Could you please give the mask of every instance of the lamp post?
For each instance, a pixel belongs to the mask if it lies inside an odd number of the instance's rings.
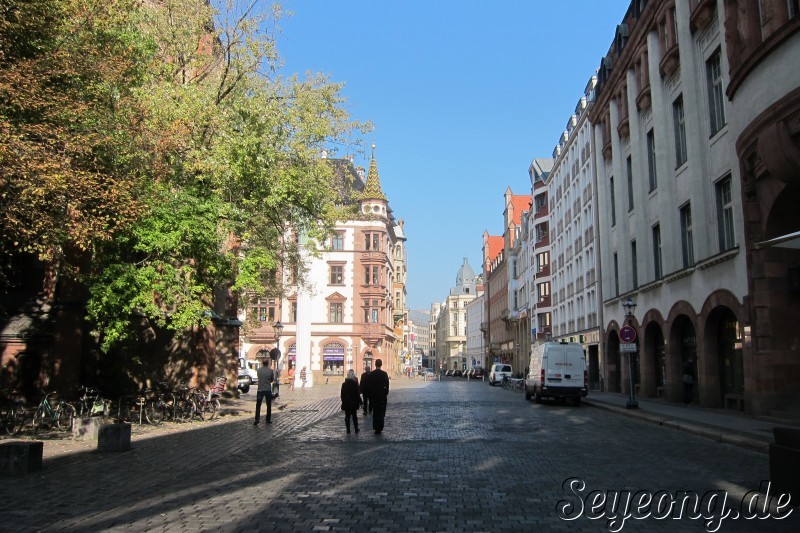
[[[283,325],[278,321],[273,324],[273,330],[276,338],[275,343],[275,347],[270,355],[275,357],[271,357],[275,360],[275,371],[277,379],[276,380],[278,388],[280,384],[281,372],[281,362],[282,354],[280,348],[280,339],[283,328]]]
[[[622,303],[625,312],[625,324],[620,330],[620,338],[627,343],[626,350],[628,354],[629,372],[629,398],[626,403],[626,408],[631,409],[638,409],[638,403],[635,398],[634,365],[634,356],[636,352],[636,330],[632,325],[636,304],[630,297]]]

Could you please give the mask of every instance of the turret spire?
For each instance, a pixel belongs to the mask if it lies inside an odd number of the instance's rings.
[[[375,143],[372,146],[372,156],[368,172],[366,183],[362,194],[362,198],[377,199],[385,200],[386,198],[382,191],[380,181],[377,165],[375,158]]]

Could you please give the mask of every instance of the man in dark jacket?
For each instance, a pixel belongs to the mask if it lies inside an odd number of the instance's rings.
[[[350,434],[350,423],[351,417],[354,426],[355,432],[359,432],[357,411],[358,412],[361,402],[359,391],[359,385],[356,378],[355,372],[351,369],[348,374],[341,387],[341,394],[342,408],[345,412],[345,423],[347,433]]]
[[[267,410],[266,415],[266,423],[271,425],[272,397],[272,384],[275,379],[275,374],[270,365],[270,361],[269,357],[265,355],[262,360],[262,366],[257,370],[258,380],[258,384],[257,397],[254,426],[258,425],[260,421],[260,414],[262,401],[266,401]]]
[[[363,399],[363,415],[366,416],[367,414],[372,412],[372,406],[369,400],[368,382],[369,372],[370,374],[369,368],[365,368],[365,369],[361,376],[359,384],[359,388]]]
[[[389,378],[387,373],[382,370],[382,363],[381,359],[375,359],[375,369],[370,373],[368,378],[369,388],[369,394],[373,412],[373,427],[375,434],[380,434],[384,426],[384,421],[387,404],[387,399],[389,391]]]

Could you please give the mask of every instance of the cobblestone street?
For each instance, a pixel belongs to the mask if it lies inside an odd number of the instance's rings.
[[[122,453],[102,453],[63,442],[61,453],[45,452],[44,469],[25,478],[4,478],[0,528],[9,531],[387,531],[596,531],[617,530],[712,531],[719,520],[706,527],[703,519],[629,519],[621,524],[580,516],[568,522],[556,516],[559,501],[569,501],[576,507],[590,491],[698,492],[721,491],[736,508],[749,490],[756,490],[769,476],[767,455],[646,423],[586,405],[578,407],[525,402],[524,396],[482,383],[459,380],[431,381],[393,379],[385,429],[380,436],[371,431],[371,418],[359,417],[361,433],[346,435],[336,384],[285,394],[287,404],[273,412],[273,425],[252,426],[250,393],[239,410],[213,423],[166,427],[134,440],[133,449]],[[798,511],[783,519],[723,519],[719,531],[798,531]],[[569,477],[585,481],[585,490],[568,498],[562,486]],[[724,512],[716,500],[705,498],[701,514],[718,517]]]

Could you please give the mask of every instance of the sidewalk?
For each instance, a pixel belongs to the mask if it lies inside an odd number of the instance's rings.
[[[795,421],[774,421],[762,419],[720,408],[704,408],[645,398],[637,398],[639,409],[626,409],[628,396],[624,394],[590,391],[588,396],[583,400],[586,404],[670,428],[702,436],[717,441],[749,449],[766,454],[769,448],[769,443],[774,442],[772,430],[775,426],[788,427],[800,427]]]

